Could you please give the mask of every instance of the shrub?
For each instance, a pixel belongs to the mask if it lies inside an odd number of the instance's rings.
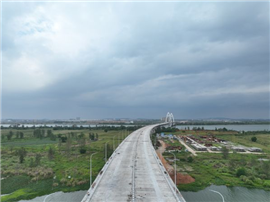
[[[270,189],[270,182],[269,181],[265,181],[263,184],[264,187],[269,187]]]
[[[245,169],[243,168],[239,168],[238,170],[237,168],[236,176],[239,177],[242,175],[245,175],[246,173]]]
[[[251,141],[256,142],[257,140],[257,139],[254,135],[252,138],[251,136]]]
[[[59,185],[58,183],[53,183],[53,187],[55,187]]]
[[[187,159],[187,161],[191,163],[192,161],[193,163],[193,159],[190,155]]]
[[[81,154],[85,154],[86,153],[86,149],[85,148],[81,148],[80,151]]]
[[[67,179],[63,178],[59,181],[63,184],[65,184],[67,181]]]

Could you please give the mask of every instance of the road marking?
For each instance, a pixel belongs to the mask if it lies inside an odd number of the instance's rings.
[[[54,194],[55,193],[53,193],[48,195],[44,198],[43,202],[45,202],[48,197]]]
[[[211,191],[219,194],[222,198],[223,202],[225,202],[223,195],[219,192],[214,190],[209,190]]]

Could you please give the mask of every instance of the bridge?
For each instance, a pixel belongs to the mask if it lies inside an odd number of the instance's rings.
[[[93,201],[93,202],[104,201],[122,202],[127,201],[167,202],[186,202],[170,177],[157,155],[152,145],[150,137],[151,132],[153,132],[156,127],[162,125],[173,125],[173,114],[166,115],[165,123],[146,126],[135,131],[125,138],[121,144],[117,147],[100,172],[82,200],[82,202],[86,202]]]

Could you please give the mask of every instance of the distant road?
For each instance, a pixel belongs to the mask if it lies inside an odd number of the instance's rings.
[[[91,189],[88,190],[89,195],[86,194],[82,201],[84,202],[93,201],[113,201],[117,202],[126,201],[162,202],[176,202],[174,201],[186,202],[178,190],[176,190],[172,181],[157,156],[150,139],[150,133],[153,128],[159,125],[154,125],[147,126],[136,131],[129,135],[120,145],[103,168],[100,175],[96,179]]]

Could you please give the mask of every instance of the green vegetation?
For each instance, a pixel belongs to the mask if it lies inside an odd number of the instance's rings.
[[[16,128],[2,129],[1,134],[1,172],[3,180],[1,182],[1,194],[10,194],[2,197],[0,201],[17,201],[23,199],[28,199],[58,191],[71,192],[69,191],[85,190],[89,188],[89,158],[92,153],[97,152],[92,158],[93,172],[93,181],[104,165],[104,146],[107,141],[108,157],[112,154],[114,147],[118,145],[125,136],[124,131],[126,128],[130,132],[140,127],[111,127],[107,126],[98,128],[66,127],[44,128]],[[189,152],[185,152],[185,147],[180,144],[177,140],[172,140],[164,139],[165,143],[175,146],[182,146],[181,152],[175,153],[177,158],[181,160],[176,162],[178,169],[181,168],[181,172],[192,176],[196,181],[189,184],[181,184],[177,187],[181,190],[189,190],[196,191],[204,188],[212,184],[232,186],[242,186],[253,187],[270,190],[270,161],[259,161],[259,159],[270,159],[270,132],[250,132],[240,133],[233,131],[218,130],[216,131],[207,131],[197,128],[197,131],[191,130],[165,129],[170,133],[178,135],[183,135],[192,134],[197,136],[210,134],[218,136],[222,139],[227,140],[250,147],[258,147],[263,149],[264,154],[258,155],[248,154],[228,153],[226,159],[222,153],[217,154],[213,153],[201,153],[194,157]],[[160,146],[155,136],[150,136],[154,146]],[[251,137],[256,137],[258,141],[252,142]],[[172,158],[172,154],[165,153],[166,157]],[[241,172],[241,168],[245,168],[245,173]]]
[[[181,184],[177,187],[181,190],[190,191],[197,191],[203,189],[212,184],[220,185],[233,186],[243,186],[253,188],[258,188],[268,190],[270,190],[270,186],[268,184],[270,177],[270,173],[268,169],[270,165],[270,162],[262,161],[258,161],[258,156],[253,155],[233,154],[229,154],[229,159],[227,160],[223,158],[222,154],[218,154],[202,153],[195,157],[193,157],[193,161],[189,161],[185,154],[177,153],[177,158],[180,158],[180,162],[177,162],[177,166],[185,168],[186,167],[192,168],[191,171],[187,170],[183,172],[192,176],[195,180],[195,182],[188,184]]]
[[[256,142],[257,140],[257,138],[256,137],[252,137],[251,140],[251,141]]]
[[[1,174],[3,179],[1,182],[1,194],[10,194],[5,196],[1,197],[1,201],[17,201],[23,199],[28,199],[58,191],[71,192],[69,191],[86,190],[89,188],[89,158],[92,153],[97,152],[97,154],[92,157],[93,181],[104,165],[104,145],[107,141],[108,158],[113,152],[113,136],[114,138],[114,146],[117,147],[129,132],[125,131],[125,127],[112,128],[108,127],[104,132],[104,128],[84,128],[64,129],[40,128],[2,129],[1,134],[2,141],[1,148]],[[136,128],[132,127],[126,129],[133,132]]]
[[[172,134],[184,136],[182,135],[192,134],[197,137],[204,135],[212,134],[221,139],[227,140],[238,144],[250,147],[258,147],[263,149],[263,153],[258,155],[254,154],[229,153],[225,146],[221,153],[197,153],[197,156],[192,156],[191,153],[182,150],[174,155],[181,161],[177,161],[177,170],[183,174],[188,174],[195,179],[195,182],[187,184],[182,184],[178,185],[179,190],[188,191],[198,191],[203,189],[212,184],[231,186],[242,186],[252,188],[257,188],[266,190],[270,190],[270,161],[264,161],[264,159],[270,159],[270,134],[268,131],[252,132],[239,133],[235,131],[203,131],[182,130],[175,132],[171,132]],[[173,144],[170,139],[163,139],[163,141],[171,145],[179,144],[175,140]],[[171,154],[165,152],[163,156],[171,158]],[[250,139],[256,135],[257,141],[254,142]]]

